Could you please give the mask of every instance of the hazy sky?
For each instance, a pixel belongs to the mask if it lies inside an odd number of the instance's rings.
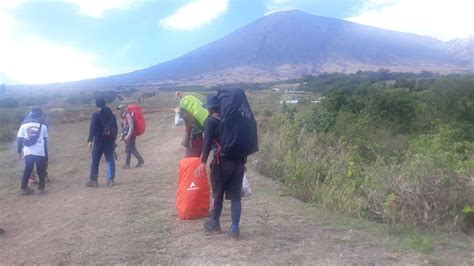
[[[474,0],[292,0],[118,0],[0,0],[0,84],[45,83],[77,80],[121,73],[139,69],[172,59],[219,38],[236,29],[272,12],[293,9],[298,9],[317,15],[339,18],[378,27],[432,36],[444,40],[467,37],[474,34],[474,17],[471,13],[474,8]]]

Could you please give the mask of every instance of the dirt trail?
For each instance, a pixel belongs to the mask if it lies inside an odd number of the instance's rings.
[[[411,253],[398,253],[376,241],[359,229],[334,226],[334,220],[323,216],[314,208],[291,198],[281,196],[278,184],[251,171],[252,198],[244,199],[241,230],[242,234],[241,241],[229,241],[225,235],[205,235],[202,230],[202,220],[192,221],[180,221],[175,214],[176,169],[183,152],[179,145],[182,129],[172,126],[172,117],[157,113],[148,115],[148,133],[138,141],[138,147],[146,161],[145,168],[125,170],[117,168],[117,186],[110,188],[105,186],[105,164],[101,165],[100,188],[87,188],[83,185],[87,180],[90,159],[85,144],[86,123],[74,123],[51,129],[51,161],[50,172],[53,182],[47,186],[48,194],[21,197],[16,194],[19,182],[11,180],[8,189],[0,189],[0,225],[8,231],[0,238],[0,264],[134,264],[225,264],[229,263],[256,264],[379,264],[423,264],[425,259],[420,255]],[[0,153],[2,178],[17,176],[22,167],[14,162],[8,150]],[[226,202],[222,223],[225,228],[229,225],[229,206]],[[118,167],[123,160],[123,144],[117,150],[119,156]]]

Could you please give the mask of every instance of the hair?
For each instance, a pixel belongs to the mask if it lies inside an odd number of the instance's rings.
[[[34,119],[42,118],[43,117],[43,113],[41,109],[39,108],[33,108],[31,112],[31,117]]]
[[[106,106],[106,102],[105,99],[101,98],[97,98],[95,101],[96,105],[96,107],[100,108],[104,108]]]

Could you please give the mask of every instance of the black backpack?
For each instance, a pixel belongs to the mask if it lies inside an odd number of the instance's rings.
[[[110,112],[110,114],[106,115],[104,115],[101,110],[100,114],[103,127],[102,133],[102,137],[105,139],[114,140],[117,138],[118,132],[118,128],[115,116]]]
[[[218,94],[217,94],[221,119],[219,126],[219,137],[223,155],[232,158],[242,158],[258,151],[258,145],[257,124],[245,94],[243,90],[239,88],[224,88],[218,90]]]

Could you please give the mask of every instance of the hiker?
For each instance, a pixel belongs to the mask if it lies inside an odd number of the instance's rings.
[[[181,91],[177,91],[176,90],[175,95],[178,99],[180,102],[181,100],[184,96],[182,92]]]
[[[49,160],[48,156],[46,156],[46,160],[45,179],[45,183],[46,183],[50,182],[48,172]],[[28,123],[33,121],[32,114],[31,110],[24,118],[22,124]],[[29,183],[36,184],[37,184],[36,176],[34,172],[34,170],[29,178]],[[46,120],[46,116],[43,112],[43,121],[44,125],[46,125],[49,132],[49,125]]]
[[[122,104],[117,107],[120,113],[122,120],[121,124],[122,132],[120,139],[122,141],[124,141],[126,148],[125,150],[126,154],[126,158],[125,163],[122,168],[126,169],[130,168],[131,155],[134,155],[138,161],[136,167],[140,167],[144,165],[145,162],[142,157],[138,151],[136,147],[136,139],[137,137],[135,133],[135,126],[132,114],[128,111],[126,106]]]
[[[88,147],[89,151],[92,151],[92,159],[89,180],[86,184],[87,187],[98,187],[98,178],[99,164],[103,153],[107,161],[108,178],[107,185],[112,186],[116,183],[114,182],[115,174],[115,165],[114,150],[116,145],[115,142],[117,136],[118,130],[116,119],[110,108],[106,106],[106,102],[102,97],[95,100],[98,111],[92,115],[89,132],[88,143]]]
[[[38,188],[40,194],[44,194],[45,190],[46,163],[48,155],[48,144],[47,146],[48,134],[47,126],[44,122],[42,110],[38,108],[33,108],[31,112],[31,119],[20,126],[17,137],[17,145],[18,159],[21,160],[23,156],[25,163],[25,167],[21,182],[20,193],[22,195],[30,195],[35,191],[28,187],[28,181],[36,163],[36,168],[39,178]]]
[[[220,221],[220,217],[223,205],[224,193],[228,195],[231,201],[231,210],[232,224],[228,234],[234,239],[240,238],[240,231],[239,227],[241,211],[241,198],[242,182],[244,171],[244,158],[235,159],[222,156],[219,140],[218,128],[220,123],[219,108],[217,95],[213,94],[208,96],[205,106],[208,110],[209,114],[205,121],[204,128],[204,140],[203,151],[201,157],[201,163],[196,171],[196,175],[200,175],[205,170],[208,157],[212,147],[214,145],[213,159],[210,166],[211,171],[210,175],[213,197],[214,207],[212,211],[211,219],[205,222],[204,227],[205,231],[210,232],[221,232]]]
[[[179,116],[184,122],[185,127],[185,131],[181,145],[186,148],[185,153],[185,158],[192,157],[200,157],[202,152],[203,140],[203,129],[192,115],[186,111],[178,107]]]

